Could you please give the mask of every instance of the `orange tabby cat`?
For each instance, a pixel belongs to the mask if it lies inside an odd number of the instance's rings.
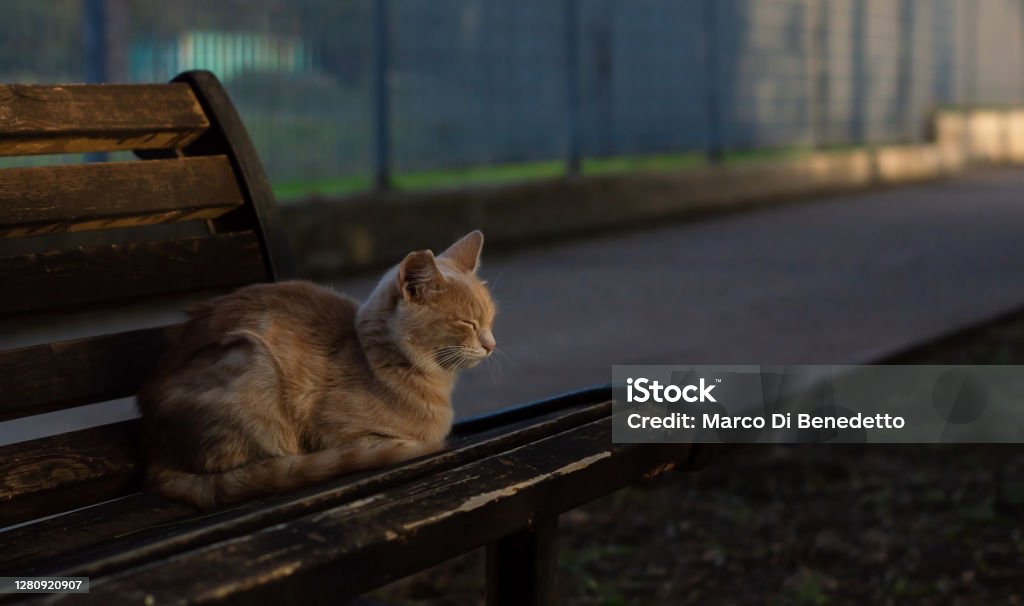
[[[457,369],[477,365],[497,346],[491,331],[495,309],[485,284],[475,276],[484,235],[474,230],[436,258],[429,249],[410,253],[399,265],[388,272],[364,304],[309,282],[296,281],[250,286],[197,307],[157,371],[138,395],[148,456],[147,483],[154,491],[204,508],[294,488],[353,471],[396,463],[441,449],[451,428],[453,413],[450,400]]]

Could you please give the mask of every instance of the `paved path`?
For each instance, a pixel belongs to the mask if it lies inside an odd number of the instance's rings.
[[[493,375],[483,367],[466,372],[455,399],[459,414],[469,414],[610,380],[610,365],[617,363],[846,363],[868,360],[878,352],[916,342],[1024,303],[1024,171],[1002,171],[963,179],[841,197],[817,203],[783,207],[556,246],[486,259],[483,273],[491,283],[501,310],[494,332],[505,354]],[[356,281],[351,289],[361,294],[368,286]]]
[[[612,363],[847,363],[869,359],[873,353],[909,344],[1024,303],[1024,170],[1003,170],[947,181],[861,194],[544,247],[505,255],[485,255],[484,276],[490,281],[501,310],[495,331],[502,354],[490,364],[466,372],[456,394],[457,413],[464,416],[609,380]],[[375,282],[367,278],[338,281],[335,287],[362,298]],[[0,444],[15,430],[0,426]],[[130,409],[123,403],[115,416]]]

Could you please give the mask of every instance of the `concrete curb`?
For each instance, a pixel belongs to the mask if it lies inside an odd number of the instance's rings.
[[[941,110],[933,118],[934,142],[912,145],[894,145],[835,152],[822,152],[796,158],[733,164],[675,172],[653,172],[571,179],[562,178],[485,187],[409,192],[368,193],[337,200],[316,199],[281,206],[281,214],[303,276],[321,278],[390,264],[415,248],[440,248],[475,227],[485,230],[489,245],[504,245],[639,225],[643,223],[784,201],[921,181],[954,175],[974,166],[1024,163],[1024,109],[998,110]]]

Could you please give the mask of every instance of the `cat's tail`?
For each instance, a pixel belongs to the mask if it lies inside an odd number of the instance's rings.
[[[411,441],[397,441],[389,445],[372,448],[336,448],[306,454],[285,456],[259,460],[222,473],[192,473],[157,464],[149,467],[146,478],[148,487],[170,498],[190,503],[204,509],[218,505],[237,502],[263,495],[291,490],[345,474],[398,463],[440,450],[442,444]]]

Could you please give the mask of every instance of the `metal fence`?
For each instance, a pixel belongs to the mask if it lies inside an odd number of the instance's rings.
[[[858,145],[923,139],[930,110],[943,105],[1000,105],[1024,103],[1024,0],[239,0],[158,2],[154,0],[38,0],[0,4],[0,82],[164,81],[186,68],[207,68],[220,75],[235,100],[275,183],[311,184],[348,178],[356,187],[387,186],[395,174],[546,161],[574,172],[588,158],[699,153],[715,158],[739,150]]]

